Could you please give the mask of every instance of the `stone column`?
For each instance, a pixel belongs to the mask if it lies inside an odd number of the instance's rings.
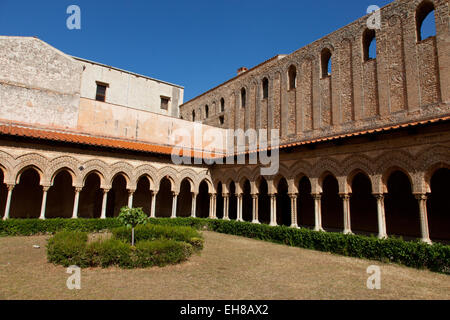
[[[48,186],[44,186],[43,189],[43,195],[42,199],[41,210],[39,219],[45,220],[45,216],[46,208],[47,197],[48,191],[50,187]]]
[[[312,194],[313,200],[314,198],[315,208],[315,226],[314,231],[324,231],[323,227],[322,229],[321,210],[321,194]]]
[[[276,213],[277,215],[276,208],[276,194],[269,194],[270,200],[270,226],[277,226]]]
[[[79,199],[80,193],[82,190],[82,188],[80,187],[75,187],[75,194],[74,198],[73,213],[72,218],[75,219],[79,218],[78,217],[78,211]]]
[[[243,198],[243,194],[236,194],[237,198],[237,221],[241,221],[240,222],[244,221],[242,217]]]
[[[252,194],[252,214],[252,223],[259,224],[260,224],[258,214],[258,194]]]
[[[131,189],[129,189],[128,192],[129,196],[128,197],[128,206],[129,208],[133,208],[133,197],[135,190]]]
[[[178,193],[174,192],[173,193],[172,210],[171,218],[176,218],[177,204],[177,199]]]
[[[289,196],[291,200],[291,227],[294,228],[298,228],[297,215],[297,200],[298,194],[294,193],[293,194],[289,194]]]
[[[151,218],[155,218],[156,216],[155,217],[156,200],[156,193],[158,192],[152,191],[151,192],[151,198],[152,196],[151,205],[151,211],[150,216]]]
[[[15,184],[9,184],[5,186],[8,188],[8,195],[6,198],[5,213],[3,216],[3,220],[5,220],[9,219],[9,211],[11,207],[11,200],[13,189],[14,191]]]
[[[210,214],[210,218],[212,219],[216,219],[216,205],[217,195],[214,193],[210,195],[211,210]]]
[[[385,215],[384,198],[384,194],[374,194],[374,195],[377,200],[377,210],[378,228],[379,234],[378,232],[378,237],[379,239],[383,239],[387,238],[386,226]]]
[[[352,234],[351,227],[350,207],[350,194],[342,194],[340,195],[343,201],[343,211],[344,225],[344,229],[343,233],[346,234]]]
[[[223,194],[224,204],[224,208],[223,219],[226,220],[230,220],[229,217],[229,194],[225,193]]]
[[[13,190],[15,186],[14,184],[7,184],[8,191],[6,204],[5,206],[5,210],[3,220],[5,220],[9,219],[10,213],[10,209],[12,194]]]
[[[418,200],[420,213],[420,217],[421,235],[422,239],[421,240],[426,243],[430,244],[432,243],[429,234],[428,220],[427,213],[427,195],[425,194],[415,194],[416,199]]]
[[[196,203],[197,193],[192,192],[191,210],[191,217],[195,218],[196,216]]]
[[[107,201],[108,191],[109,193],[110,189],[103,189],[103,197],[102,204],[101,219],[106,219],[106,212]]]

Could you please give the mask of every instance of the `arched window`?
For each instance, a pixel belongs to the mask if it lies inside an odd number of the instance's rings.
[[[289,86],[288,85],[289,90],[297,88],[296,87],[296,83],[297,71],[295,66],[293,65],[291,65],[288,70]]]
[[[366,29],[363,34],[363,57],[364,61],[367,61],[372,59],[376,59],[376,33],[374,29]]]
[[[220,108],[221,112],[224,112],[225,110],[225,102],[224,98],[221,98],[220,103]]]
[[[329,48],[324,48],[321,53],[321,66],[322,78],[324,78],[330,76],[332,71],[332,64],[331,60],[332,54]]]
[[[265,77],[262,81],[262,97],[263,99],[267,99],[269,94],[269,83],[268,78]]]
[[[241,91],[241,107],[244,108],[246,107],[246,92],[245,88],[242,88]]]
[[[195,121],[195,110],[193,110],[192,113],[192,121]]]
[[[205,107],[205,118],[208,118],[209,116],[209,108],[207,104]]]
[[[416,17],[417,37],[417,41],[421,41],[432,36],[436,35],[435,17],[434,15],[435,9],[433,3],[430,1],[426,0],[419,5],[416,11]]]

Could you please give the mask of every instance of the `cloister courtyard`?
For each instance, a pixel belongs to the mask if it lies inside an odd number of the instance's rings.
[[[81,270],[81,290],[69,290],[66,286],[68,275],[65,268],[47,263],[45,246],[48,236],[16,237],[0,237],[0,299],[101,299],[210,300],[235,299],[239,300],[270,299],[280,300],[289,299],[381,299],[385,300],[400,299],[450,299],[450,277],[446,275],[389,264],[366,260],[345,257],[211,232],[203,232],[205,237],[205,247],[201,254],[191,257],[187,262],[177,265],[160,268],[126,270],[117,268],[103,269],[99,268],[85,269]],[[370,265],[381,266],[381,290],[367,290],[366,282],[369,275],[365,272]],[[40,249],[33,248],[33,245],[39,245]]]

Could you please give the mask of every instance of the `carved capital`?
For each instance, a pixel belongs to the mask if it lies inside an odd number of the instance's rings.
[[[379,193],[375,194],[373,194],[375,198],[379,201],[383,201],[385,196],[383,195],[385,194]]]
[[[345,201],[349,201],[351,196],[350,194],[346,193],[344,194],[339,194],[341,198]]]
[[[313,199],[316,200],[321,200],[322,196],[322,194],[318,193],[316,194],[312,194]]]
[[[420,201],[426,201],[428,197],[426,194],[414,194],[415,198]]]

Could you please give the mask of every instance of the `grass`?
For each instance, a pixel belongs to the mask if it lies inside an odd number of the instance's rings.
[[[69,290],[66,286],[66,281],[69,275],[64,267],[52,265],[46,261],[45,244],[49,236],[15,237],[0,238],[0,299],[154,299],[158,300],[173,299],[209,299],[357,299],[450,299],[450,276],[394,265],[340,256],[211,232],[204,232],[206,246],[200,255],[193,255],[187,262],[177,265],[160,268],[125,270],[117,268],[99,269],[83,269],[81,275],[81,290]],[[381,267],[382,275],[382,290],[373,291],[366,289],[367,267],[374,264]],[[40,245],[41,249],[33,249],[34,244]]]

